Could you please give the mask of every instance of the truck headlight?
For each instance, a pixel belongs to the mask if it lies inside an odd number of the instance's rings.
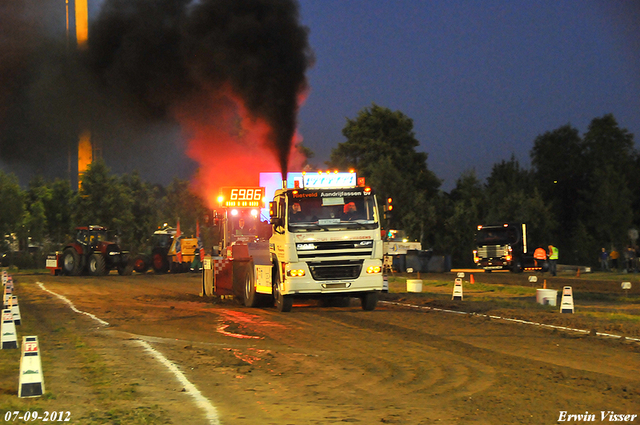
[[[286,274],[290,277],[301,277],[306,275],[304,274],[306,274],[304,269],[293,269],[291,270],[287,270]]]
[[[377,266],[370,266],[366,269],[366,273],[369,274],[375,274],[380,273],[382,269],[381,266],[375,265]]]

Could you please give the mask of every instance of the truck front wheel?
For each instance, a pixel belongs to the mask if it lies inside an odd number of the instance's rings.
[[[247,307],[258,307],[259,303],[259,296],[256,292],[255,284],[254,279],[253,267],[249,266],[245,274],[244,291],[243,297],[244,301],[244,305]]]
[[[520,273],[523,271],[522,262],[521,260],[517,259],[512,264],[511,272],[516,273]]]
[[[361,298],[362,309],[366,311],[373,311],[375,308],[377,304],[378,299],[378,295],[377,292],[369,292],[364,294]]]
[[[293,298],[289,295],[283,295],[280,291],[280,277],[276,269],[276,278],[273,287],[273,293],[278,311],[283,312],[290,312],[292,308],[293,302]]]

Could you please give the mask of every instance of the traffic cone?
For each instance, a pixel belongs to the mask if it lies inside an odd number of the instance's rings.
[[[579,268],[578,266],[577,271],[576,277],[578,277],[579,279],[580,275],[580,266]]]
[[[543,284],[543,289],[547,289],[547,284],[546,279],[544,279]]]
[[[474,284],[475,282],[475,280],[473,274],[470,274],[470,284]]]

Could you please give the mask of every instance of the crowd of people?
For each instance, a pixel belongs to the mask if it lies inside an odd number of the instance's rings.
[[[639,271],[639,266],[638,259],[640,256],[640,247],[628,245],[621,253],[615,249],[614,249],[609,252],[603,246],[599,255],[601,270],[604,271],[619,271],[631,273],[631,272],[635,273]]]

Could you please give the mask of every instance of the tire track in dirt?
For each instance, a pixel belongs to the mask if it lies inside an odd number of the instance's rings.
[[[491,367],[456,355],[450,352],[443,354],[432,348],[414,341],[405,341],[388,332],[348,320],[350,315],[337,315],[332,311],[307,309],[302,313],[279,315],[269,310],[261,310],[260,314],[282,323],[280,329],[251,328],[252,332],[262,331],[268,340],[272,339],[283,345],[294,344],[302,353],[276,352],[269,366],[278,371],[277,379],[283,382],[282,387],[300,389],[293,393],[280,392],[279,402],[297,404],[301,398],[308,398],[327,407],[344,420],[358,419],[354,412],[364,414],[367,419],[377,422],[399,410],[403,410],[402,421],[416,423],[427,418],[452,418],[453,412],[446,407],[449,402],[481,391],[491,386],[494,380],[495,371]],[[297,381],[304,380],[303,392]],[[343,406],[344,410],[337,410],[335,406]],[[420,404],[414,403],[418,397]]]

